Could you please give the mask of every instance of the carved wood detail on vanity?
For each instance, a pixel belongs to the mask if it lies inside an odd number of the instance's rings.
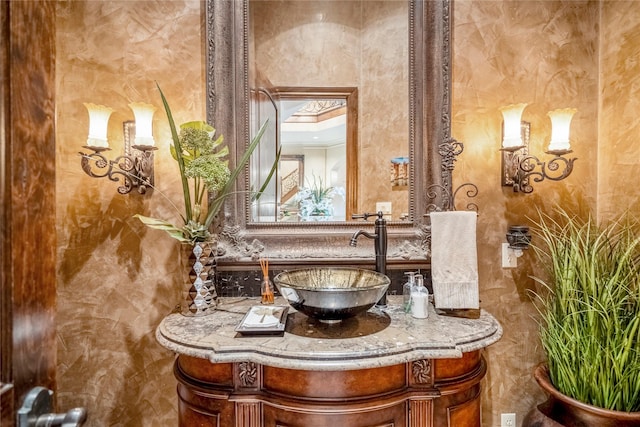
[[[235,406],[236,408],[236,426],[262,426],[261,417],[261,406],[260,402],[237,402]]]
[[[433,385],[432,369],[432,365],[430,360],[427,359],[417,360],[418,361],[411,362],[411,366],[412,382],[415,385]]]
[[[423,399],[421,400],[409,400],[409,426],[433,426],[433,403],[432,399]]]
[[[383,367],[337,371],[320,371],[287,369],[247,362],[213,364],[207,360],[185,355],[178,356],[174,370],[178,383],[180,425],[247,427],[467,427],[480,426],[480,381],[486,373],[486,365],[480,350],[462,354],[463,358],[449,359],[426,359]]]
[[[234,384],[235,382],[237,389],[257,389],[259,386],[259,382],[260,366],[254,362],[242,362],[234,364],[235,378]]]

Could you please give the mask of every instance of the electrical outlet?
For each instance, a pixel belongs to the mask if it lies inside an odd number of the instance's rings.
[[[515,250],[509,248],[509,243],[502,243],[502,268],[517,268],[517,255]]]
[[[376,212],[380,212],[380,211],[385,215],[390,215],[392,212],[392,203],[390,202],[377,202],[376,205]]]
[[[516,414],[514,413],[502,413],[501,416],[501,427],[516,427]]]

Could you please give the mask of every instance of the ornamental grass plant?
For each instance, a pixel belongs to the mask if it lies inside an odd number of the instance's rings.
[[[532,230],[536,238],[533,247],[537,255],[548,269],[548,280],[534,278],[544,289],[535,295],[540,316],[540,338],[546,354],[551,381],[560,392],[584,403],[606,409],[630,412],[640,412],[640,228],[638,221],[626,216],[605,225],[599,225],[591,218],[584,220],[560,210],[559,220],[539,212],[540,219]]]

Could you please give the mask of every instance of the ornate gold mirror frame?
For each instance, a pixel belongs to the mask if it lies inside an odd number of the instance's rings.
[[[426,262],[430,259],[429,250],[430,232],[426,216],[429,211],[452,209],[451,175],[456,155],[461,151],[461,145],[450,137],[450,64],[451,0],[424,1],[409,0],[409,151],[410,163],[409,220],[392,222],[388,226],[388,260]],[[344,259],[354,264],[357,259],[370,261],[373,257],[373,249],[365,244],[356,248],[349,247],[349,236],[358,229],[373,229],[373,222],[320,223],[266,223],[251,223],[249,214],[248,173],[237,181],[237,196],[228,200],[220,233],[221,261],[238,263],[266,256],[273,260],[334,261]],[[224,137],[231,151],[231,163],[241,155],[250,138],[248,63],[248,0],[206,0],[206,46],[207,118]]]

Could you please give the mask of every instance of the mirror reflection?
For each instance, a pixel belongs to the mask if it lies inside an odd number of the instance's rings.
[[[268,97],[278,124],[275,128],[276,136],[271,144],[263,145],[260,151],[254,155],[254,165],[276,160],[272,153],[279,147],[280,155],[275,178],[260,198],[252,202],[252,219],[257,222],[284,221],[291,223],[300,222],[312,222],[345,221],[351,214],[353,203],[347,203],[347,198],[355,202],[357,183],[357,176],[353,167],[348,174],[347,165],[350,160],[357,157],[357,100],[355,88],[335,89],[318,88],[314,90],[289,88],[279,88]],[[257,188],[264,175],[265,167],[253,168],[252,187]],[[267,94],[266,90],[261,90],[261,95]]]
[[[283,99],[280,138],[283,157],[280,161],[279,175],[280,197],[280,219],[292,221],[344,221],[346,217],[346,99],[305,98],[307,99]]]
[[[397,174],[408,170],[408,165],[397,167],[399,160],[409,157],[409,86],[408,81],[409,5],[407,1],[390,0],[376,1],[367,0],[342,2],[317,0],[249,0],[248,73],[251,98],[250,109],[251,128],[255,130],[267,117],[272,125],[260,151],[252,160],[249,180],[253,188],[259,188],[281,148],[279,167],[266,192],[252,204],[250,222],[286,222],[349,221],[352,214],[384,210],[390,220],[404,219],[409,209],[409,189],[408,172],[401,178]]]

